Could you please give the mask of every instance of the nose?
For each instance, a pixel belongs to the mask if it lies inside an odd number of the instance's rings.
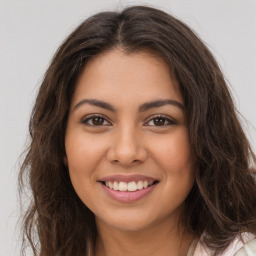
[[[143,138],[140,135],[138,129],[135,127],[127,127],[121,128],[121,127],[116,129],[113,133],[113,139],[111,143],[110,147],[107,153],[108,160],[112,163],[119,164],[123,166],[128,167],[136,165],[145,161],[147,157],[147,152],[143,142]]]

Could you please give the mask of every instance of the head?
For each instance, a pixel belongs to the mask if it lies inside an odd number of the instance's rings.
[[[51,255],[59,249],[61,241],[65,241],[64,249],[71,253],[81,247],[81,251],[93,245],[96,234],[94,215],[78,196],[71,182],[69,171],[69,152],[67,152],[67,136],[70,113],[74,107],[74,101],[82,79],[87,79],[86,71],[98,61],[109,55],[117,53],[126,59],[145,55],[160,64],[170,76],[171,85],[184,109],[188,153],[193,172],[184,197],[183,212],[181,221],[194,235],[199,235],[206,231],[209,235],[208,245],[215,246],[219,250],[225,247],[235,235],[244,230],[248,230],[248,219],[252,218],[255,205],[245,205],[247,194],[242,194],[243,188],[255,186],[249,168],[250,147],[238,121],[230,94],[222,74],[212,55],[202,42],[191,29],[177,19],[159,10],[146,7],[130,7],[121,12],[106,12],[97,14],[82,23],[65,41],[57,51],[46,73],[37,97],[30,124],[31,146],[24,164],[24,169],[29,166],[30,180],[34,203],[27,218],[27,227],[32,227],[33,218],[37,219],[42,247],[52,248],[47,255]],[[87,244],[81,245],[78,240],[87,236]],[[250,196],[253,203],[255,190]],[[233,209],[239,209],[235,215]],[[50,233],[53,239],[48,239]]]

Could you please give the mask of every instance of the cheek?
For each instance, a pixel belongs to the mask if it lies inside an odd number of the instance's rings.
[[[166,205],[167,211],[171,211],[176,208],[184,202],[190,191],[194,183],[195,177],[195,166],[190,147],[189,140],[186,130],[182,131],[177,131],[176,136],[170,137],[165,139],[165,141],[161,143],[161,150],[162,154],[159,154],[159,149],[156,153],[158,158],[156,160],[163,171],[163,179],[165,184],[162,193],[161,201],[162,205]],[[166,201],[171,202],[169,205]]]
[[[75,189],[80,186],[79,184],[83,185],[91,183],[96,180],[97,171],[98,167],[104,156],[104,143],[100,140],[92,136],[85,136],[84,132],[74,131],[67,131],[65,141],[68,169],[69,167],[69,172],[72,183]]]
[[[189,140],[187,130],[186,128],[182,129],[178,129],[171,137],[170,135],[163,137],[161,141],[156,141],[153,149],[156,160],[162,167],[166,172],[166,174],[175,175],[184,175],[189,172],[190,173],[193,168],[193,162]]]
[[[70,178],[74,189],[79,197],[86,206],[90,208],[93,203],[91,200],[93,197],[92,192],[95,187],[98,168],[103,155],[102,151],[102,145],[94,139],[81,133],[73,133],[70,132],[66,134],[65,142],[67,161],[69,172]]]

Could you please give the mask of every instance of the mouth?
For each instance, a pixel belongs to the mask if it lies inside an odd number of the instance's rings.
[[[154,185],[158,183],[160,181],[154,180],[156,181],[150,180],[151,181],[145,180],[141,180],[137,181],[133,181],[127,182],[123,181],[117,182],[119,181],[100,181],[102,184],[110,189],[115,191],[128,192],[134,192],[140,190],[145,189]]]
[[[102,179],[98,181],[105,192],[109,196],[113,199],[122,203],[128,203],[133,202],[139,200],[143,198],[153,191],[154,189],[160,181],[153,178],[140,175],[133,175],[129,176],[121,175],[113,175],[115,176],[110,176]]]

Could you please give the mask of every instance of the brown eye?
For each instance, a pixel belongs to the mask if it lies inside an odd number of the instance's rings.
[[[153,119],[154,125],[159,126],[165,125],[166,121],[166,119],[161,117],[158,117]]]
[[[82,123],[89,126],[107,126],[111,125],[104,117],[100,116],[91,116],[87,118],[83,120],[82,119]]]
[[[148,121],[147,121],[145,125],[148,126],[165,126],[172,125],[176,124],[176,122],[170,118],[169,117],[161,116],[156,116],[152,118]]]
[[[104,121],[104,119],[100,117],[96,117],[92,118],[92,124],[95,125],[103,125]]]

